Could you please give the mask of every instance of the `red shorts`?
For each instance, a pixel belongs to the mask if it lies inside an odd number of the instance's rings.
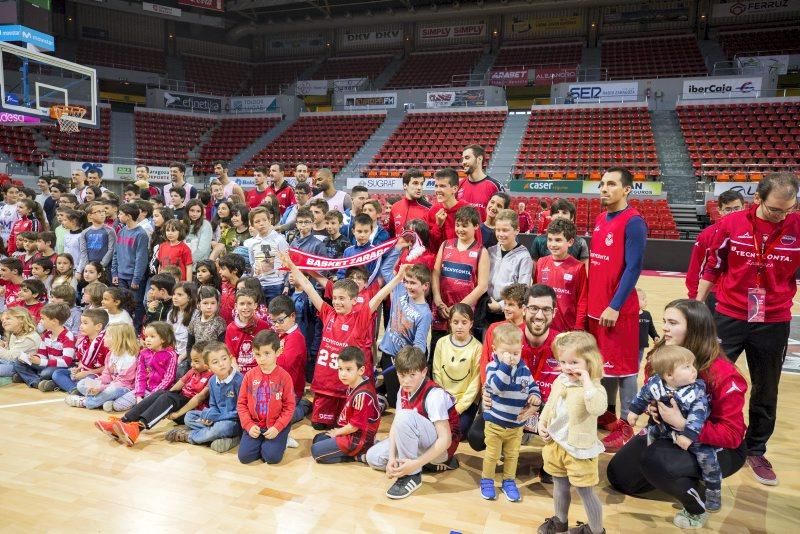
[[[312,413],[311,418],[312,423],[319,423],[334,426],[339,416],[345,405],[347,399],[344,397],[336,397],[315,393],[314,396]]]
[[[588,330],[596,339],[603,358],[604,366],[603,375],[607,377],[624,377],[638,374],[638,367],[639,319],[638,314],[621,314],[613,328],[601,327],[598,320],[593,318],[588,318]]]

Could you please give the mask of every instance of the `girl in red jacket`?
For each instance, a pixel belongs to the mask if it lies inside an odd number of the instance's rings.
[[[11,230],[7,246],[8,255],[11,256],[17,249],[17,237],[24,232],[33,232],[37,233],[43,230],[40,220],[37,215],[41,216],[41,209],[35,201],[30,199],[23,199],[17,202],[18,213],[20,218],[14,224]]]
[[[747,383],[737,369],[724,355],[719,345],[714,320],[706,305],[696,300],[674,300],[666,306],[664,314],[663,338],[655,345],[653,351],[665,344],[679,345],[690,350],[695,356],[698,377],[706,383],[706,390],[710,398],[710,413],[698,437],[699,442],[719,449],[717,455],[723,479],[738,471],[744,464],[747,452],[744,443],[746,428],[743,415]],[[648,447],[646,435],[640,434],[629,441],[611,460],[607,469],[608,480],[615,489],[627,495],[638,495],[657,488],[678,500],[684,508],[676,515],[673,523],[680,528],[702,529],[708,517],[698,486],[701,475],[699,467],[692,453],[667,440],[658,440]],[[670,407],[660,402],[657,410],[651,407],[650,414],[676,429],[684,428],[686,421],[673,399]],[[645,375],[650,374],[649,363]]]
[[[235,357],[238,368],[243,375],[256,366],[253,343],[257,333],[268,328],[267,323],[257,318],[255,314],[258,300],[260,295],[248,289],[238,290],[236,297],[236,315],[232,321],[227,327],[225,337],[225,343],[231,353]]]

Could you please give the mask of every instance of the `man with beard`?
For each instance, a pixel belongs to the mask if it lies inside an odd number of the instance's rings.
[[[431,206],[423,197],[423,190],[424,178],[423,174],[419,169],[411,168],[403,175],[403,181],[404,197],[393,205],[390,212],[390,223],[388,229],[390,236],[394,237],[402,234],[407,221],[415,219],[425,219]]]
[[[214,161],[213,168],[214,172],[220,184],[223,188],[224,197],[227,199],[232,197],[232,195],[237,194],[241,196],[241,198],[245,198],[244,192],[242,188],[228,177],[228,162],[222,160]]]
[[[315,186],[321,191],[313,197],[316,198],[322,198],[328,203],[329,211],[338,211],[344,214],[346,210],[351,209],[352,205],[352,199],[348,193],[336,189],[334,183],[334,177],[332,171],[326,168],[322,168],[317,171],[315,178]]]
[[[109,191],[102,184],[102,170],[98,168],[90,168],[86,173],[86,181],[89,186],[94,186],[100,188],[101,192]]]
[[[261,205],[261,204],[269,192],[269,189],[267,185],[266,168],[263,166],[258,166],[254,168],[254,174],[253,174],[255,186],[254,188],[247,191],[244,197],[249,208],[253,209]]]
[[[163,189],[164,195],[164,199],[170,199],[170,191],[174,189],[180,192],[183,199],[183,201],[180,207],[185,207],[186,202],[197,197],[197,191],[194,186],[185,181],[185,174],[186,168],[184,164],[179,162],[172,162],[169,166],[169,170],[171,183],[164,185]]]
[[[470,145],[463,150],[462,157],[462,167],[468,178],[461,181],[457,195],[458,199],[476,207],[479,212],[481,220],[485,219],[486,206],[493,195],[498,192],[503,191],[503,187],[495,180],[483,172],[483,166],[485,154],[483,147],[476,145]]]
[[[294,183],[291,185],[294,187],[301,183],[307,183],[311,185],[309,178],[310,176],[307,164],[302,163],[298,163],[295,170],[294,175]]]
[[[294,190],[285,178],[284,168],[283,164],[275,162],[271,164],[269,171],[271,183],[267,190],[267,194],[274,194],[278,200],[279,209],[281,214],[285,212],[287,208],[297,203]]]
[[[637,392],[638,358],[638,325],[639,303],[635,287],[641,272],[647,236],[647,226],[638,211],[628,206],[627,199],[633,184],[633,177],[626,168],[610,168],[603,176],[600,183],[601,204],[608,210],[600,214],[596,221],[591,242],[588,290],[588,330],[596,338],[604,363],[604,377],[602,381],[608,395],[608,411],[598,419],[598,426],[612,432],[602,440],[607,451],[617,451],[633,436],[633,429],[626,421],[630,404]],[[617,390],[620,396],[620,419],[615,415]]]

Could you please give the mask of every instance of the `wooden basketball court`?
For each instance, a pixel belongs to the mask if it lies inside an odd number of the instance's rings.
[[[541,464],[537,445],[523,447],[517,479],[523,496],[522,503],[509,503],[501,496],[494,503],[483,500],[477,491],[482,457],[463,443],[458,451],[461,469],[440,475],[424,475],[422,488],[404,501],[390,501],[384,494],[390,483],[381,473],[362,465],[317,465],[310,459],[310,443],[315,431],[306,423],[292,431],[301,448],[288,450],[280,465],[239,464],[235,451],[220,455],[205,447],[167,443],[162,437],[173,425],[170,421],[143,435],[133,450],[114,442],[94,429],[91,422],[108,414],[69,407],[62,401],[63,393],[43,394],[16,384],[0,388],[0,515],[5,521],[1,531],[110,532],[212,532],[216,531],[303,532],[532,532],[552,511],[551,485],[542,485],[534,473]],[[706,531],[726,534],[792,532],[800,515],[800,456],[797,452],[800,424],[795,407],[800,403],[800,374],[783,373],[777,428],[768,453],[781,482],[776,488],[759,485],[745,468],[723,482],[723,509],[710,518]],[[604,505],[605,527],[609,534],[652,531],[678,532],[671,522],[677,510],[675,503],[657,495],[648,500],[625,497],[609,489],[604,474],[610,455],[601,455],[601,484],[598,492]],[[649,307],[659,331],[664,304],[685,295],[682,278],[645,276],[638,285],[648,293]],[[574,493],[569,524],[586,519],[579,499]],[[747,377],[742,357],[739,366]],[[381,430],[388,431],[388,419]]]

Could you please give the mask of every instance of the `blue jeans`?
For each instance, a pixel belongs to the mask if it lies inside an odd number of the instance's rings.
[[[247,431],[243,431],[242,437],[238,451],[238,457],[241,463],[247,464],[260,459],[269,464],[275,464],[281,461],[285,452],[290,426],[288,425],[273,439],[267,439],[262,434],[266,429],[262,429],[262,433],[258,438],[252,438]]]
[[[334,464],[349,461],[353,461],[353,458],[344,453],[339,447],[335,438],[329,436],[325,433],[319,433],[313,439],[311,450],[312,456],[317,463],[326,464]]]
[[[141,283],[138,289],[132,289],[131,286],[132,280],[122,279],[124,278],[118,278],[118,286],[121,288],[130,290],[132,292],[135,305],[135,309],[133,319],[134,327],[138,333],[141,329],[142,321],[145,313],[144,300],[145,282]]]
[[[67,393],[70,393],[77,388],[77,383],[71,377],[71,369],[58,368],[53,374],[52,379],[61,390]],[[88,378],[96,379],[98,375],[92,374],[85,377]]]
[[[28,364],[20,361],[14,362],[14,372],[18,374],[29,387],[36,388],[41,380],[50,380],[57,368]]]
[[[221,438],[232,438],[240,435],[242,431],[241,427],[237,421],[231,420],[227,420],[215,422],[212,426],[207,426],[200,422],[202,410],[190,410],[184,417],[184,422],[191,430],[187,441],[193,444],[205,444]]]
[[[15,360],[0,358],[0,377],[11,377],[14,373],[14,364]]]
[[[471,406],[459,415],[459,422],[460,434],[462,437],[462,439],[466,439],[469,430],[475,418],[478,408],[477,404],[472,404]]]
[[[274,296],[275,297],[282,294],[284,288],[283,284],[276,284],[278,285],[263,286],[262,284],[262,289],[265,299],[267,306]]]
[[[130,389],[123,387],[109,385],[102,391],[96,395],[87,395],[88,384],[82,380],[77,384],[77,388],[80,394],[85,396],[84,403],[84,407],[88,409],[94,409],[102,407],[105,402],[111,401],[115,401],[131,391]]]

